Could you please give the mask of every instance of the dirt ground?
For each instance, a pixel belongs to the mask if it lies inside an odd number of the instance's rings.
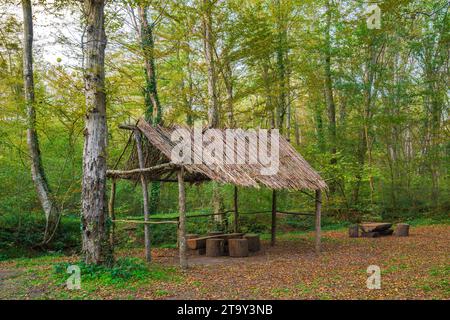
[[[0,299],[90,299],[94,298],[121,299],[450,299],[450,225],[412,227],[409,237],[357,238],[348,238],[346,230],[323,232],[323,253],[318,257],[313,251],[313,233],[280,235],[275,247],[271,247],[264,241],[261,252],[246,258],[232,258],[228,257],[210,258],[203,256],[190,255],[189,259],[190,269],[184,272],[177,268],[177,249],[154,249],[153,254],[153,264],[163,268],[173,268],[176,278],[169,280],[165,279],[148,281],[128,286],[102,286],[70,292],[63,286],[54,284],[50,281],[51,265],[58,261],[75,260],[79,257],[62,257],[46,259],[39,263],[9,260],[0,263]],[[368,289],[366,283],[369,276],[367,269],[369,265],[379,266],[381,271],[381,289]],[[128,250],[119,252],[120,256],[131,256],[143,257],[143,250]]]

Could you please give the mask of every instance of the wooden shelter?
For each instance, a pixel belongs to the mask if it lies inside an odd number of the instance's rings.
[[[321,211],[321,190],[326,189],[327,185],[321,177],[289,143],[286,139],[280,136],[278,142],[279,148],[278,169],[275,174],[265,175],[260,171],[268,165],[262,163],[258,156],[248,148],[248,136],[244,130],[237,131],[231,146],[224,130],[218,129],[222,133],[225,158],[224,163],[207,164],[206,161],[178,164],[171,161],[172,150],[178,144],[172,141],[171,137],[175,129],[186,129],[193,140],[195,135],[194,129],[185,127],[172,127],[152,126],[141,118],[135,126],[124,125],[120,128],[131,130],[134,138],[133,148],[124,170],[107,170],[107,177],[113,180],[109,208],[112,220],[116,222],[114,214],[115,184],[117,179],[127,179],[141,182],[144,200],[144,215],[145,233],[146,255],[148,262],[151,258],[149,224],[154,223],[178,223],[178,234],[180,254],[180,263],[183,268],[187,268],[186,244],[185,182],[198,183],[209,181],[233,184],[235,188],[234,197],[234,228],[237,233],[239,220],[238,203],[238,187],[266,187],[273,190],[272,203],[272,234],[271,245],[275,244],[277,206],[276,205],[276,190],[286,189],[295,190],[315,190],[315,224],[316,234],[315,245],[316,251],[320,253]],[[152,181],[171,182],[177,182],[179,187],[179,217],[178,222],[170,221],[149,221],[147,184]],[[233,156],[248,160],[242,164],[236,164],[236,161],[229,161],[230,154],[225,152],[229,146],[233,152]],[[202,147],[206,147],[207,142],[203,141],[200,146],[192,140],[192,154],[199,152]],[[259,145],[261,138],[256,134],[256,139]],[[129,142],[133,140],[131,136]]]

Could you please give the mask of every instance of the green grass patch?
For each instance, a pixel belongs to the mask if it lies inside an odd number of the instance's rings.
[[[154,281],[173,281],[177,280],[176,269],[173,267],[162,267],[154,265],[148,265],[143,261],[137,258],[121,258],[123,259],[118,259],[112,267],[101,266],[97,265],[89,265],[82,262],[77,264],[80,268],[82,285],[88,283],[93,283],[100,286],[111,286],[133,288],[129,285],[132,283]],[[71,264],[66,262],[62,263],[54,264],[54,273],[60,284],[64,282],[68,279],[67,269]]]
[[[289,288],[276,288],[271,290],[271,294],[275,297],[279,298],[283,297],[288,296],[291,291]]]

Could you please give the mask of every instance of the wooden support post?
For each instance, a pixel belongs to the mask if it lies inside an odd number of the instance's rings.
[[[115,220],[115,206],[114,208],[115,203],[116,185],[116,181],[113,179],[112,181],[109,201],[108,204],[108,208],[109,216],[111,221],[110,238],[110,242],[111,248],[114,248],[114,243],[115,225],[113,221]]]
[[[145,176],[141,173],[140,177],[143,195],[144,215],[144,221],[149,222],[149,208],[148,189],[148,185]],[[141,139],[141,135],[139,131],[135,129],[134,133],[136,144],[138,156],[139,165],[140,169],[145,169],[145,163],[142,146]],[[146,261],[151,262],[151,250],[150,229],[150,225],[145,223],[144,227],[145,247],[145,251]]]
[[[317,254],[319,254],[321,250],[321,200],[322,202],[321,190],[316,190],[315,195],[315,205],[316,209],[315,215],[316,213],[315,220],[315,250]]]
[[[275,245],[276,237],[276,192],[277,191],[273,190],[272,195],[272,216],[271,235],[271,246],[273,246]]]
[[[239,224],[238,203],[238,189],[236,185],[234,188],[234,232],[237,233],[239,229]]]
[[[178,234],[179,240],[178,238],[179,247],[180,265],[182,269],[187,269],[188,267],[187,255],[186,242],[186,219],[185,196],[184,173],[184,168],[182,167],[177,173],[178,178],[179,198],[179,215]]]

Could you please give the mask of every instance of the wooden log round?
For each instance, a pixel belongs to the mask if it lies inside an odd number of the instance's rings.
[[[409,228],[410,228],[409,224],[401,223],[399,224],[397,224],[396,231],[395,230],[395,235],[400,237],[409,236]]]
[[[188,243],[189,238],[190,239],[195,239],[199,237],[199,235],[197,234],[186,234],[185,239],[186,237],[186,244],[187,242]],[[177,248],[179,248],[179,240],[177,237]],[[189,250],[193,250],[189,247],[189,245],[187,243],[187,247]]]
[[[203,248],[207,247],[206,246],[206,238],[190,238],[192,239],[187,239],[187,245],[189,249],[195,250]]]
[[[249,252],[256,252],[260,250],[260,240],[259,235],[255,234],[245,234],[243,238],[247,240],[248,240],[248,248]]]
[[[246,239],[229,239],[228,242],[228,248],[230,257],[247,257],[249,253],[248,246],[248,240]]]
[[[355,238],[359,237],[359,226],[356,224],[350,226],[348,231],[349,233],[349,237],[351,238]]]
[[[206,256],[211,257],[215,257],[224,255],[224,246],[225,240],[221,239],[213,238],[206,240]]]

